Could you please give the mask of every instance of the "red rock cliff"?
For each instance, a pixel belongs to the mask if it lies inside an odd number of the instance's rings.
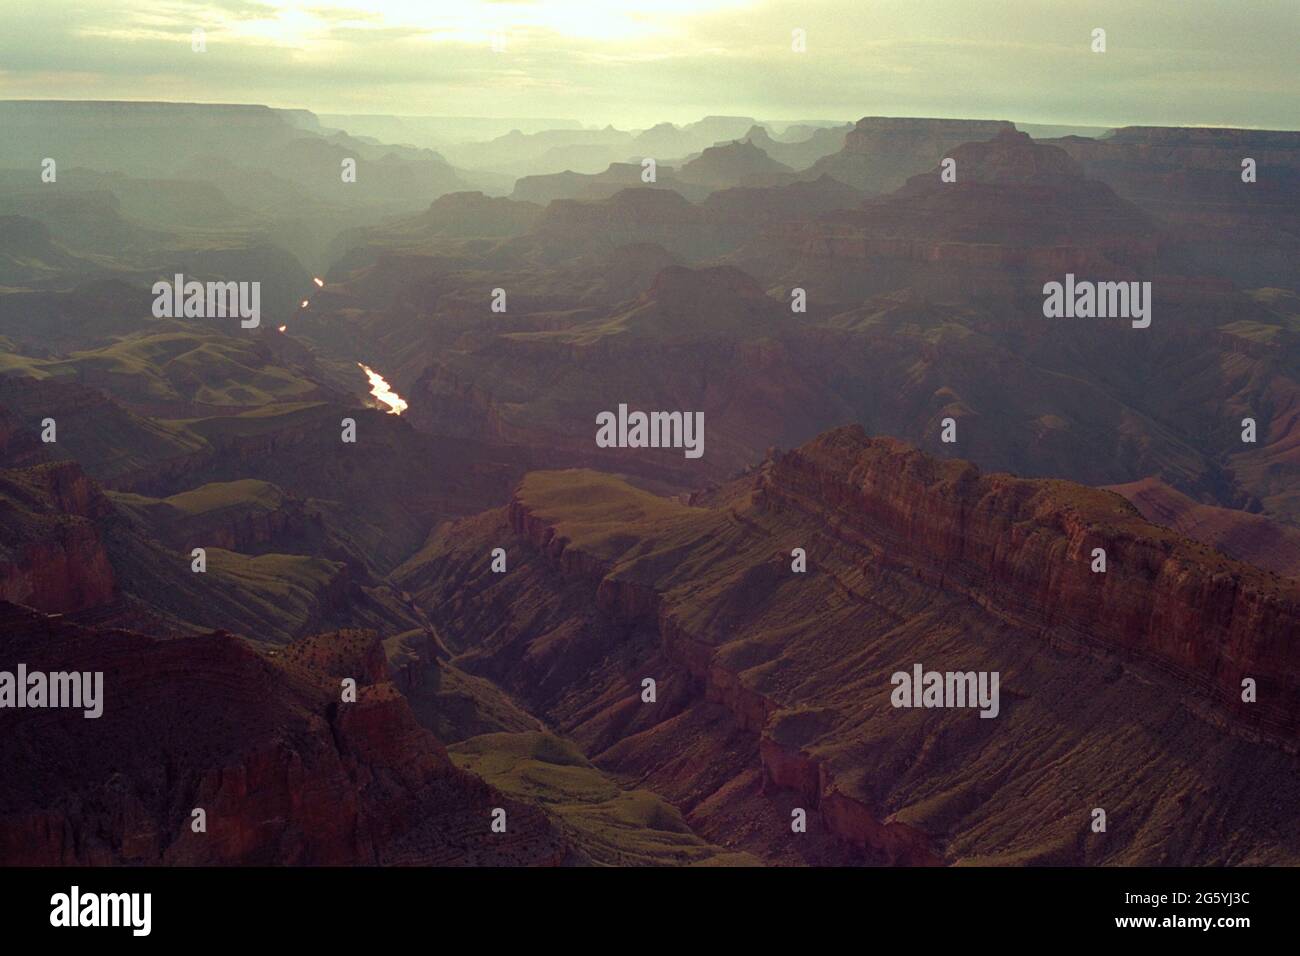
[[[0,599],[20,602],[46,611],[73,612],[107,603],[114,597],[115,576],[95,520],[110,514],[113,508],[94,482],[73,462],[64,461],[0,472],[0,594]]]
[[[1300,590],[1294,582],[1231,560],[1213,550],[1146,522],[1116,494],[1057,481],[1025,480],[1002,474],[982,475],[974,465],[960,461],[941,462],[892,439],[870,439],[857,426],[832,431],[800,449],[776,457],[757,480],[757,493],[769,508],[798,508],[827,516],[830,531],[848,541],[867,539],[884,545],[884,560],[963,592],[986,609],[1041,631],[1047,639],[1070,645],[1098,645],[1171,671],[1226,708],[1240,724],[1273,733],[1294,744],[1300,729]],[[1258,703],[1242,702],[1242,679],[1249,677],[1258,682]],[[1106,552],[1106,573],[1090,570],[1096,547]]]
[[[79,709],[0,710],[0,862],[9,865],[127,864],[556,864],[564,858],[567,847],[543,812],[504,797],[476,777],[453,766],[440,742],[420,726],[405,699],[386,678],[383,653],[374,634],[350,631],[318,636],[270,657],[223,633],[166,642],[125,631],[84,628],[11,604],[0,603],[0,668],[103,672],[102,717],[87,720]],[[341,702],[336,670],[354,673],[360,686],[356,702]],[[511,823],[509,837],[490,833],[491,809],[505,807]],[[206,832],[195,833],[191,825],[195,807],[206,811]]]

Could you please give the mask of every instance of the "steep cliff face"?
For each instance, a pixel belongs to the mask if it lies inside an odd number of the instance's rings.
[[[613,564],[577,546],[552,523],[535,513],[528,503],[516,495],[506,510],[511,529],[566,579],[596,586],[594,603],[599,612],[623,628],[653,622],[661,656],[659,678],[678,690],[664,717],[671,719],[682,708],[681,687],[691,686],[703,706],[721,706],[739,733],[756,738],[763,790],[792,790],[808,812],[815,813],[826,834],[866,852],[870,858],[898,865],[934,865],[943,863],[927,833],[892,819],[881,819],[868,803],[840,791],[825,765],[797,748],[792,748],[765,733],[774,716],[782,712],[784,706],[775,698],[748,686],[737,671],[720,661],[715,645],[688,632],[657,588],[614,573]],[[625,709],[616,705],[602,717],[615,725],[596,732],[600,750],[626,735],[646,732],[643,719],[629,722]],[[646,770],[643,761],[624,754],[611,763],[612,768]],[[757,850],[757,845],[736,839],[733,829],[725,824],[719,830],[737,845]],[[691,820],[704,828],[719,826],[706,815],[697,815]],[[591,734],[591,710],[584,708],[584,727]]]
[[[1004,475],[983,476],[973,465],[958,461],[941,463],[891,439],[868,439],[860,429],[845,429],[777,458],[758,481],[757,494],[770,506],[805,508],[818,515],[832,509],[831,533],[850,541],[868,538],[882,548],[880,560],[905,567],[1054,640],[1111,647],[1171,668],[1251,725],[1275,731],[1294,746],[1300,736],[1300,586],[1236,561],[1149,523],[1118,496],[1065,483],[1023,480]],[[1268,689],[1265,699],[1249,704],[1242,702],[1242,679],[1251,677]],[[1106,572],[1092,571],[1097,548],[1105,552]]]
[[[213,452],[201,439],[184,429],[166,427],[134,414],[98,390],[80,384],[10,376],[0,379],[0,403],[26,431],[39,435],[44,419],[54,419],[57,440],[43,446],[51,458],[74,458],[87,472],[107,487],[131,488],[167,481],[202,465]]]
[[[856,188],[872,192],[886,192],[903,185],[907,178],[937,164],[947,150],[964,143],[989,139],[1004,131],[1015,131],[1014,125],[1006,121],[990,121],[871,117],[864,117],[846,135],[842,151],[818,160],[809,171],[814,175],[826,174]]]
[[[1084,167],[1059,146],[1042,144],[1006,125],[988,134],[991,138],[955,143],[926,162],[912,167],[896,190],[863,201],[860,210],[826,214],[811,224],[786,223],[735,255],[738,263],[764,274],[776,266],[763,255],[764,246],[783,247],[788,276],[801,275],[818,286],[838,289],[845,299],[907,286],[967,299],[973,287],[985,294],[1014,295],[1017,289],[1071,272],[1127,279],[1156,270],[1163,253],[1161,230],[1149,217],[1102,182],[1086,176]],[[870,263],[870,268],[845,269],[846,261]]]
[[[1119,194],[1165,222],[1188,249],[1195,265],[1209,274],[1228,276],[1243,285],[1296,288],[1294,264],[1300,248],[1300,137],[1293,131],[1197,128],[1126,127],[1105,138],[1066,137],[1055,142],[1083,165],[1089,176],[1110,184]],[[1253,159],[1255,172],[1252,181],[1243,180],[1243,162]]]
[[[811,181],[797,181],[777,188],[736,187],[713,192],[700,204],[711,220],[723,224],[744,224],[752,233],[778,223],[802,221],[832,211],[857,207],[863,193],[824,174]]]
[[[785,184],[793,180],[793,169],[773,159],[763,149],[746,139],[708,147],[697,157],[684,164],[678,174],[682,180],[699,184],[714,190],[743,186],[761,187]]]
[[[675,191],[655,185],[625,188],[607,199],[593,201],[557,200],[549,205],[537,223],[531,242],[549,249],[551,258],[560,259],[631,243],[654,243],[674,254],[692,258],[718,254],[734,243],[731,237],[720,234],[699,208]]]
[[[169,495],[212,482],[226,483],[254,479],[269,483],[298,499],[316,499],[331,533],[352,544],[351,557],[382,574],[421,544],[430,523],[447,514],[460,514],[480,507],[492,488],[506,489],[517,471],[507,452],[490,453],[474,442],[434,439],[416,432],[407,422],[377,410],[315,403],[277,406],[261,415],[207,420],[194,425],[218,452],[203,468],[189,472],[184,481],[163,480],[130,489],[148,494]],[[340,445],[340,421],[351,416],[365,439],[356,445]],[[318,503],[347,501],[347,507],[326,508]],[[340,453],[340,448],[357,450],[357,454]]]
[[[332,272],[349,271],[374,265],[385,249],[413,246],[434,237],[458,238],[465,237],[506,237],[524,233],[536,222],[549,198],[527,194],[520,189],[521,179],[512,198],[488,197],[480,192],[454,192],[437,197],[424,212],[377,227],[357,227],[344,230],[330,242],[327,261],[334,264]],[[547,177],[525,177],[531,179]]]
[[[1239,509],[1258,498],[1268,514],[1296,517],[1296,461],[1287,424],[1296,406],[1291,322],[1234,290],[1235,273],[1188,254],[1197,236],[1163,216],[1160,195],[1122,189],[1081,153],[1090,142],[1031,140],[1007,124],[868,119],[855,137],[932,143],[902,168],[893,188],[868,200],[824,170],[782,188],[724,190],[695,205],[658,184],[640,184],[598,202],[555,202],[529,232],[502,240],[429,244],[390,267],[338,276],[327,288],[347,288],[347,299],[314,298],[308,335],[340,355],[367,351],[413,405],[402,420],[435,434],[480,435],[529,450],[535,467],[579,466],[637,474],[684,489],[724,479],[759,459],[767,446],[793,447],[838,424],[858,422],[872,432],[897,435],[940,457],[954,451],[937,440],[942,417],[963,421],[961,455],[991,469],[1098,484],[1124,483],[1153,475],[1197,499]],[[709,450],[701,461],[593,447],[593,415],[624,400],[650,408],[693,408],[707,413]],[[1071,273],[1085,281],[1151,281],[1153,325],[1137,331],[1123,318],[1088,320],[1044,317],[1043,285]],[[722,282],[713,296],[703,284],[676,317],[657,311],[660,281],[674,258],[707,276],[722,262],[751,274],[785,322],[774,329],[761,312],[745,314],[745,291]],[[1261,440],[1248,461],[1229,461],[1243,446],[1229,426],[1249,413],[1260,422]],[[1260,263],[1285,260],[1289,247],[1280,235],[1230,255]],[[1223,196],[1256,188],[1211,155],[1196,167],[1223,180]],[[509,313],[491,314],[482,303],[485,274],[509,288]],[[1274,158],[1286,148],[1259,153],[1271,184],[1284,175]],[[1294,271],[1286,260],[1268,286],[1289,285]],[[859,142],[862,169],[879,169],[878,157]],[[807,293],[807,314],[790,310],[795,288]],[[1144,170],[1179,164],[1149,151]],[[956,162],[953,182],[942,178],[945,157]],[[1217,199],[1200,204],[1207,216],[1221,204]]]
[[[1230,557],[1287,577],[1300,578],[1300,530],[1258,514],[1204,504],[1196,501],[1154,478],[1111,487],[1111,489],[1132,503],[1148,521],[1168,528],[1219,550]]]
[[[299,649],[268,657],[222,632],[178,641],[159,641],[131,632],[83,628],[7,603],[0,606],[0,668],[103,672],[103,716],[86,720],[80,710],[0,710],[5,746],[0,760],[0,860],[9,865],[106,864],[555,864],[569,851],[543,812],[501,794],[451,763],[439,741],[419,725],[402,695],[387,681],[383,653],[373,633],[349,632],[318,636]],[[358,680],[356,703],[341,700],[339,671]],[[490,831],[492,807],[505,808],[509,825],[506,835]],[[206,832],[193,832],[195,808],[206,811]]]
[[[1289,860],[1300,823],[1236,779],[1243,760],[1284,790],[1296,774],[1295,587],[1145,522],[1119,496],[1067,483],[982,475],[969,463],[936,461],[898,443],[846,427],[770,460],[759,472],[683,503],[654,497],[607,476],[577,471],[529,474],[508,508],[446,527],[399,573],[438,626],[459,666],[498,681],[584,748],[601,767],[630,776],[677,803],[700,833],[779,863],[839,859],[826,839],[867,859],[904,864],[970,861],[1066,863]],[[1000,706],[991,720],[965,708],[900,709],[891,702],[892,676],[919,663],[929,670],[1001,674]],[[1122,832],[1101,840],[1088,835],[1091,809],[1124,805]],[[1177,821],[1194,832],[1195,854],[1158,836]],[[493,546],[508,548],[508,573],[488,574],[484,557]],[[802,806],[810,816],[809,834],[791,835],[788,811]],[[1243,676],[1257,681],[1258,703],[1241,700]],[[1092,574],[1093,547],[1107,550],[1107,571]],[[640,698],[646,676],[658,681],[658,702]],[[791,567],[796,546],[806,553],[806,571]]]
[[[852,416],[812,373],[798,341],[807,331],[780,298],[765,293],[752,277],[730,266],[695,269],[669,265],[654,274],[636,296],[608,314],[593,310],[567,316],[568,325],[553,328],[540,320],[442,353],[439,366],[421,377],[415,393],[426,410],[417,418],[430,428],[457,433],[478,427],[501,440],[528,447],[535,468],[567,464],[629,471],[683,488],[695,487],[703,480],[721,480],[746,466],[768,445],[805,440],[828,422]],[[705,416],[704,456],[686,459],[681,448],[602,448],[595,445],[596,416],[624,404],[635,410],[699,412]]]
[[[79,611],[112,601],[116,583],[108,552],[95,521],[113,511],[110,503],[74,462],[57,462],[21,469],[0,471],[0,579],[0,599],[21,602],[47,611]]]
[[[613,162],[602,172],[586,174],[567,170],[562,172],[524,176],[517,179],[510,198],[539,204],[544,207],[558,200],[600,201],[611,197],[624,189],[650,187],[643,181],[644,167],[639,163]],[[708,187],[682,180],[674,168],[661,164],[656,167],[655,187],[671,190],[692,201],[697,201],[709,193]]]
[[[27,427],[21,417],[5,407],[0,406],[0,467],[13,468],[21,468],[50,460],[37,430]]]
[[[256,552],[267,547],[283,536],[304,534],[309,528],[319,530],[322,525],[320,512],[308,512],[301,507],[301,502],[292,502],[288,507],[260,514],[215,516],[195,529],[196,533],[189,541],[199,540],[211,542],[212,546],[246,552]]]
[[[795,169],[801,170],[811,165],[819,159],[842,150],[847,133],[854,129],[854,124],[846,124],[839,127],[812,128],[804,127],[797,135],[788,129],[779,140],[773,139],[765,127],[756,125],[746,132],[744,139],[761,149],[770,157]],[[790,138],[801,134],[805,139]]]
[[[941,462],[891,438],[869,439],[859,427],[840,429],[768,462],[754,481],[753,501],[759,509],[796,509],[825,522],[828,534],[861,550],[869,563],[909,573],[1052,641],[1074,646],[1100,645],[1171,669],[1251,726],[1273,732],[1293,745],[1300,731],[1300,586],[1149,523],[1117,494],[1070,484],[982,474],[972,463]],[[596,607],[624,622],[660,617],[660,630],[669,649],[689,641],[653,586],[612,575],[614,565],[573,546],[560,530],[516,497],[507,509],[512,528],[565,573],[596,584]],[[767,715],[759,703],[745,704],[723,686],[716,692],[732,701],[743,722],[760,729]],[[1249,677],[1268,686],[1267,702],[1242,702],[1242,679]],[[729,678],[700,667],[688,651],[680,657],[705,682],[726,684]],[[1105,553],[1106,571],[1093,571],[1097,548]]]
[[[266,483],[252,482],[205,486],[164,501],[119,493],[106,493],[72,461],[56,461],[21,469],[0,469],[0,598],[44,611],[75,615],[81,623],[139,628],[157,636],[196,633],[219,628],[267,642],[284,642],[315,631],[344,626],[375,626],[400,632],[416,624],[409,608],[353,558],[352,549],[337,544],[303,508]],[[205,548],[206,573],[194,573],[191,564],[193,547]],[[263,535],[275,533],[275,548],[258,544]],[[246,554],[221,547],[229,542],[249,549]],[[324,552],[342,560],[305,556],[311,551]]]
[[[276,550],[299,551],[307,550],[294,545],[320,542],[320,550],[339,551],[338,546],[329,541],[329,532],[320,506],[288,493],[270,483],[252,480],[221,483],[211,483],[161,500],[122,492],[111,496],[118,507],[137,516],[148,525],[151,535],[170,546],[184,552],[197,544],[252,554]]]

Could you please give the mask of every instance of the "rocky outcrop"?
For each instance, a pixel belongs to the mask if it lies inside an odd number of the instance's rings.
[[[818,160],[809,171],[815,176],[824,173],[855,188],[871,192],[886,192],[901,186],[909,177],[938,164],[949,150],[964,143],[989,139],[1003,131],[1014,131],[1014,125],[1006,121],[959,120],[882,117],[864,117],[846,135],[842,151]]]
[[[114,598],[116,583],[108,552],[96,521],[112,512],[112,506],[97,487],[74,462],[56,462],[19,470],[0,471],[0,585],[0,599],[24,603],[46,611],[75,612],[107,603]]]
[[[300,502],[291,502],[289,507],[258,513],[248,513],[237,515],[214,515],[209,523],[195,530],[194,534],[187,537],[187,541],[202,540],[210,546],[245,552],[254,552],[274,543],[280,536],[304,533],[310,526],[320,530],[323,526],[320,513],[304,511]]]
[[[1227,556],[1288,577],[1300,578],[1300,530],[1262,515],[1200,503],[1155,478],[1148,478],[1109,488],[1129,500],[1147,520],[1222,551]]]
[[[902,865],[935,865],[943,863],[925,832],[890,819],[878,820],[866,803],[840,791],[824,764],[783,746],[764,734],[771,718],[784,705],[745,684],[740,675],[717,659],[716,647],[690,634],[654,587],[611,574],[610,565],[576,548],[516,495],[507,509],[511,528],[565,575],[596,584],[596,607],[622,624],[654,621],[664,657],[688,675],[706,701],[724,706],[739,729],[759,737],[759,752],[764,784],[795,791],[808,799],[808,810],[820,810],[822,823],[831,834],[852,845],[883,854],[890,862]]]
[[[0,467],[11,468],[24,467],[48,460],[48,456],[36,430],[26,427],[20,418],[4,407],[0,407]]]
[[[738,245],[743,234],[713,221],[701,207],[694,205],[676,191],[657,183],[625,188],[609,197],[594,201],[559,199],[549,205],[528,240],[552,260],[567,259],[574,255],[586,255],[633,243],[652,243],[677,256],[694,259],[718,255]]]
[[[1296,584],[1243,564],[1147,522],[1116,494],[1063,482],[985,475],[968,462],[936,460],[892,439],[872,439],[850,426],[771,459],[753,476],[692,499],[693,513],[662,512],[656,522],[637,524],[643,506],[579,472],[523,485],[506,512],[510,526],[561,579],[592,592],[591,607],[614,626],[591,632],[627,640],[653,626],[661,685],[674,688],[673,707],[719,705],[729,716],[728,725],[754,741],[764,789],[814,813],[825,832],[895,864],[953,863],[956,822],[983,805],[998,759],[966,773],[965,762],[991,761],[987,733],[1033,754],[1063,728],[1046,698],[1020,707],[1068,672],[1100,696],[1150,686],[1164,720],[1193,721],[1204,747],[1251,746],[1268,763],[1289,766],[1297,741],[1295,641],[1300,610]],[[894,661],[893,634],[911,661],[961,653],[1003,671],[1003,723],[951,716],[919,730],[880,699],[890,668],[847,692],[843,682],[864,657]],[[648,727],[614,704],[620,694],[597,683],[591,692],[605,697],[610,726],[591,737],[596,754],[619,739],[612,765],[652,774],[652,755],[632,756]],[[587,541],[589,514],[573,525],[565,519],[567,500],[586,479],[595,493],[618,501],[626,534]],[[771,552],[771,536],[814,542],[819,559],[805,585],[788,584],[788,551]],[[1040,808],[1028,851],[1033,859],[1077,861],[1086,850],[1037,839],[1058,824]],[[694,561],[721,538],[744,554],[721,573]],[[1034,681],[1009,676],[1027,654],[1045,659]],[[560,672],[559,645],[545,639],[549,676]],[[1065,688],[1064,714],[1082,706],[1072,686]],[[1242,701],[1242,680],[1257,683],[1257,701]],[[1094,547],[1106,551],[1106,572],[1093,572]],[[535,603],[536,572],[527,577],[525,605]],[[541,634],[554,633],[565,618],[549,618]],[[838,714],[827,701],[844,701],[852,716]],[[993,647],[970,639],[976,634],[995,635]],[[755,633],[760,618],[777,629]],[[485,671],[509,667],[504,656]],[[567,582],[553,592],[573,596]]]
[[[328,261],[335,263],[335,270],[352,270],[373,265],[387,244],[402,245],[432,238],[505,237],[523,234],[535,223],[542,210],[534,196],[522,194],[517,185],[516,195],[510,198],[489,197],[478,191],[450,192],[435,199],[424,212],[377,227],[358,227],[342,231],[330,244]]]
[[[774,160],[797,170],[805,169],[818,160],[838,152],[843,148],[847,133],[854,129],[853,123],[840,126],[805,129],[808,133],[807,138],[794,140],[772,138],[765,127],[755,125],[744,135],[744,139],[760,149]],[[784,137],[790,137],[791,131],[787,130]]]
[[[104,487],[131,489],[162,484],[197,467],[211,458],[211,449],[181,429],[166,429],[129,411],[101,391],[78,384],[28,378],[0,377],[0,403],[28,432],[39,434],[47,417],[55,422],[57,439],[46,447],[51,457],[74,458]]]
[[[563,172],[524,176],[517,180],[510,198],[545,205],[558,200],[605,200],[626,188],[651,188],[643,179],[644,167],[639,163],[615,163],[599,173],[586,174],[567,170]],[[694,202],[708,193],[707,187],[682,181],[671,167],[659,164],[656,168],[654,188],[669,189]]]
[[[832,211],[855,208],[861,201],[862,193],[824,174],[815,180],[799,181],[776,187],[734,187],[713,192],[700,205],[711,221],[723,225],[743,225],[751,234],[758,229],[777,228],[781,224],[807,220]]]
[[[374,636],[353,632],[314,637],[303,648],[267,656],[223,632],[168,642],[125,631],[85,629],[13,604],[0,604],[0,669],[102,671],[103,715],[89,720],[76,710],[0,710],[0,730],[7,744],[0,755],[0,860],[9,865],[449,864],[557,864],[569,850],[544,812],[495,792],[480,779],[453,766],[440,742],[419,725],[401,693],[387,680],[383,654]],[[343,701],[333,671],[352,668],[349,657],[357,657],[357,701]],[[508,811],[508,834],[490,832],[492,808]],[[195,809],[204,810],[205,831],[195,832]]]
[[[958,589],[984,608],[1066,644],[1102,646],[1167,669],[1209,695],[1244,725],[1274,733],[1294,744],[1300,731],[1300,593],[1295,583],[1246,565],[1145,522],[1130,505],[1112,493],[1061,483],[982,474],[972,463],[940,462],[892,439],[869,438],[857,426],[833,431],[798,450],[776,457],[757,480],[756,493],[768,507],[800,509],[828,517],[829,531],[848,542],[865,538],[884,545],[883,561],[905,567],[951,591]],[[1259,682],[1259,702],[1242,702],[1243,679]],[[1092,571],[1097,548],[1105,552],[1106,572]]]
[[[161,500],[124,496],[117,499],[123,507],[139,514],[147,520],[152,534],[175,549],[186,550],[199,541],[206,546],[253,554],[275,549],[274,545],[285,539],[316,539],[325,537],[327,531],[323,514],[318,506],[265,482],[245,481],[211,484]]]
[[[489,197],[480,192],[451,192],[436,199],[425,212],[409,221],[410,227],[431,235],[488,237],[518,235],[528,230],[541,213],[541,206],[502,197]]]
[[[768,154],[747,139],[708,147],[697,157],[683,165],[679,174],[681,179],[716,190],[742,186],[759,187],[782,185],[793,180],[793,169],[771,158]]]
[[[1107,183],[1121,195],[1167,225],[1185,246],[1197,270],[1234,279],[1239,285],[1296,288],[1294,264],[1300,247],[1300,134],[1292,131],[1201,128],[1125,127],[1104,138],[1067,137],[1054,141],[1081,164],[1089,176]],[[1250,182],[1243,178],[1245,160],[1253,160],[1255,173]]]
[[[1132,279],[1157,269],[1163,249],[1161,232],[1140,209],[1116,195],[1105,183],[1086,177],[1082,166],[1060,147],[1042,144],[1007,126],[990,139],[955,145],[943,155],[955,178],[948,181],[937,157],[890,194],[865,200],[860,211],[827,214],[812,224],[789,223],[774,229],[764,241],[782,244],[800,269],[817,268],[838,273],[819,282],[834,281],[848,290],[880,293],[904,286],[969,294],[972,283],[985,292],[1012,295],[1040,287],[1036,283],[1070,273]],[[870,264],[862,276],[840,275],[843,259]]]

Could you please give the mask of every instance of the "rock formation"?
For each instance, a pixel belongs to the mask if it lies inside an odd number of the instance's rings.
[[[896,442],[845,427],[768,461],[760,471],[680,505],[586,471],[529,475],[508,510],[465,521],[441,534],[398,574],[430,611],[461,666],[501,683],[581,744],[600,767],[635,776],[679,805],[697,831],[782,862],[828,862],[845,845],[872,859],[914,864],[967,861],[1085,863],[1282,861],[1296,826],[1267,792],[1294,784],[1300,715],[1295,705],[1300,594],[1294,585],[1146,522],[1119,495],[1064,483],[982,474],[969,463],[938,461]],[[990,721],[969,710],[898,710],[890,705],[891,675],[919,663],[937,670],[1000,672],[1002,710]],[[505,527],[515,536],[509,599],[473,559]],[[781,815],[791,805],[811,810],[822,842],[793,843]],[[1091,807],[1126,806],[1122,831],[1093,839],[1087,827]],[[1174,819],[1196,831],[1195,850],[1158,837]],[[654,708],[637,702],[637,680],[655,674],[663,695]],[[1247,760],[1270,785],[1230,781]],[[1092,572],[1093,547],[1106,549],[1107,571]],[[791,570],[794,547],[807,551],[807,572]],[[1244,702],[1242,678],[1256,681],[1259,699]]]
[[[0,858],[10,865],[160,864],[183,865],[274,864],[536,865],[561,863],[569,850],[544,813],[495,792],[478,778],[454,767],[439,742],[418,724],[401,694],[388,681],[376,637],[351,633],[315,638],[309,650],[269,656],[224,633],[165,642],[125,631],[86,629],[8,603],[0,604],[0,668],[12,671],[20,661],[31,670],[104,672],[103,715],[91,720],[74,710],[0,710],[0,729],[6,741],[0,787]],[[340,701],[340,673],[355,678],[360,689],[355,704]],[[510,825],[505,835],[490,832],[493,807],[506,808]],[[205,810],[206,832],[194,831],[194,809]]]

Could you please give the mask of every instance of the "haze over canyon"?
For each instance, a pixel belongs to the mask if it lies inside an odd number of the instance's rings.
[[[1300,141],[1273,96],[1244,121],[1238,87],[1225,79],[1204,120],[1105,126],[1060,107],[1063,90],[1044,80],[1041,101],[987,98],[987,111],[850,108],[835,67],[818,64],[800,96],[699,84],[717,106],[645,118],[661,91],[610,123],[605,92],[584,118],[515,117],[360,108],[357,93],[305,90],[268,71],[266,98],[174,95],[192,81],[112,100],[76,95],[0,99],[0,864],[10,865],[1294,866],[1300,862]],[[273,31],[228,55],[243,13],[183,55],[261,64],[287,38]],[[1064,38],[1092,70],[1124,44],[1098,50],[1089,25]],[[576,59],[555,87],[559,113],[588,74]],[[816,30],[803,52],[782,18],[778,53],[816,58]],[[688,30],[702,45],[734,4]],[[553,37],[559,21],[532,23],[514,39]],[[615,13],[590,25],[631,45]],[[1120,95],[1100,99],[1096,115],[1137,108]],[[1267,61],[1235,79],[1278,83]],[[330,49],[364,28],[333,23]],[[209,88],[241,92],[225,72]],[[131,19],[143,45],[163,41]]]

